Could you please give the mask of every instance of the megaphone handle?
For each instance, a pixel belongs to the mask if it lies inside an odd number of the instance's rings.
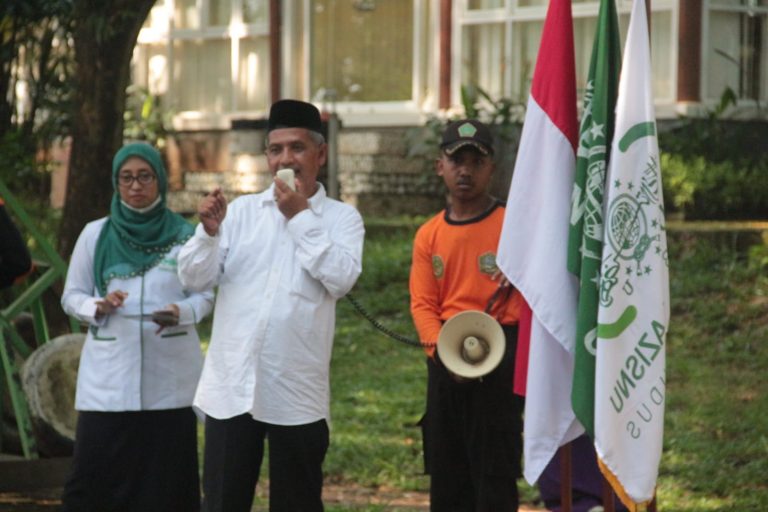
[[[508,286],[499,286],[495,291],[489,300],[484,311],[487,314],[493,316],[491,312],[497,301],[503,292],[506,292],[503,298],[498,304],[504,304],[509,298],[514,288],[510,283]]]

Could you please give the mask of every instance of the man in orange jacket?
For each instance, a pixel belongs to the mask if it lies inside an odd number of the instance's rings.
[[[462,120],[450,124],[443,133],[440,155],[436,162],[436,173],[443,178],[449,195],[447,208],[420,227],[415,237],[410,278],[411,311],[416,328],[427,353],[428,383],[426,412],[422,422],[426,472],[431,476],[430,497],[431,511],[492,512],[508,512],[518,510],[517,479],[520,475],[522,417],[523,399],[513,394],[513,378],[518,318],[524,302],[520,293],[512,290],[496,265],[495,257],[503,221],[505,204],[491,195],[488,189],[494,169],[493,139],[487,126],[475,120]],[[444,366],[434,348],[443,323],[458,313],[468,310],[485,310],[499,321],[505,334],[506,347],[502,362],[492,371],[480,379],[467,380],[455,375]]]

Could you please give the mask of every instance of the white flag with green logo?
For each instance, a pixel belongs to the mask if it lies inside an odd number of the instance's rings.
[[[637,504],[650,500],[654,495],[662,447],[665,395],[665,343],[670,314],[668,274],[668,260],[660,167],[651,79],[649,36],[644,0],[635,0],[630,21],[619,86],[614,137],[606,181],[603,246],[599,298],[595,384],[595,444],[602,469],[621,499],[632,509]]]

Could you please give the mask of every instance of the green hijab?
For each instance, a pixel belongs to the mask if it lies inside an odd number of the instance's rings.
[[[172,247],[183,243],[192,236],[194,228],[182,217],[166,208],[167,175],[161,156],[155,148],[145,143],[133,143],[124,146],[114,155],[112,167],[112,183],[114,192],[111,204],[111,212],[102,229],[96,245],[94,260],[94,271],[95,283],[102,296],[106,295],[108,282],[114,278],[123,278],[142,275],[159,263],[163,257]],[[158,182],[159,202],[149,211],[142,213],[129,209],[122,203],[118,188],[118,174],[121,167],[127,159],[135,156],[143,159],[154,169]]]

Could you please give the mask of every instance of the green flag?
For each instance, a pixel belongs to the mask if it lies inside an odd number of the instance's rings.
[[[614,114],[621,61],[621,51],[615,0],[601,0],[597,28],[591,58],[577,153],[576,172],[572,197],[568,252],[568,270],[579,278],[579,292],[572,402],[574,412],[590,437],[594,438],[594,401],[596,337],[599,283],[603,240],[603,203],[606,173],[614,127]]]

